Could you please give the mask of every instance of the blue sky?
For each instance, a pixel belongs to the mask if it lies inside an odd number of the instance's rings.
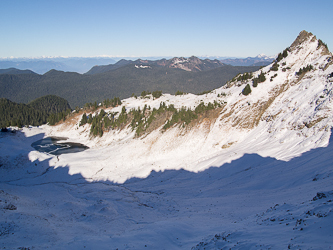
[[[274,55],[288,47],[303,29],[311,32],[326,43],[331,51],[333,48],[333,19],[332,14],[333,4],[332,0],[311,1],[307,0],[272,1],[268,0],[242,0],[198,1],[194,0],[144,1],[138,1],[66,0],[49,1],[45,0],[0,0],[0,30],[1,34],[0,45],[0,58],[11,57],[72,56],[98,56],[102,55],[143,57],[148,56],[219,56],[242,57],[255,56],[259,54]]]

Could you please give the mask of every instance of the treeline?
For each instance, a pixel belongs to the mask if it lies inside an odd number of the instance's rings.
[[[149,95],[151,94],[153,97],[154,98],[156,99],[160,97],[161,95],[162,97],[162,91],[153,91],[152,93],[149,91],[142,91],[141,93],[141,97],[145,98]],[[133,97],[133,94],[132,95]]]
[[[287,57],[288,55],[288,53],[290,50],[291,49],[287,48],[281,53],[279,53],[276,59],[276,62],[278,62],[282,60],[282,59]]]
[[[313,66],[311,65],[307,65],[306,67],[300,68],[298,72],[296,72],[296,75],[299,76],[306,73],[307,72],[311,71],[312,69],[313,71]]]
[[[241,74],[237,77],[237,81],[244,81],[252,78],[253,76],[252,72],[249,73],[247,72],[243,74]]]
[[[79,126],[81,126],[87,123],[91,124],[91,127],[90,134],[94,136],[98,136],[97,135],[101,137],[103,134],[103,129],[112,127],[119,126],[122,121],[123,120],[127,120],[127,114],[125,109],[123,106],[123,110],[121,114],[119,119],[115,122],[114,115],[115,117],[116,113],[110,113],[110,117],[109,118],[104,110],[105,109],[101,109],[100,113],[93,116],[92,114],[88,115],[85,112],[82,116]],[[107,108],[111,107],[115,107],[122,104],[120,103],[122,103],[119,97],[115,97],[112,99],[108,99],[110,98],[105,99],[101,104],[102,107]],[[84,110],[89,111],[96,111],[99,106],[96,101],[93,103],[86,103],[84,107]],[[122,118],[126,113],[126,117]]]
[[[222,107],[220,106],[222,105],[215,100],[214,103],[209,102],[206,106],[202,101],[193,111],[189,108],[182,107],[180,110],[174,109],[172,105],[171,110],[173,114],[170,120],[169,118],[166,123],[163,127],[165,130],[176,124],[180,122],[185,124],[183,125],[187,125],[193,120],[198,118],[198,115],[203,113],[206,111],[212,110],[218,107]],[[170,110],[170,105],[169,108]]]
[[[266,81],[266,79],[265,75],[261,70],[261,73],[257,76],[259,77],[253,78],[252,83],[253,87],[257,87],[258,83],[260,83]]]
[[[152,91],[154,92],[146,91],[145,90],[141,92],[141,98],[149,98],[149,94],[150,95],[154,96],[152,97],[156,99],[160,97],[161,95],[162,97],[162,91]],[[136,96],[133,92],[131,96],[131,97],[138,98],[137,95]]]
[[[112,99],[108,99],[110,98],[105,99],[101,104],[101,106],[106,108],[111,107],[115,107],[122,104],[120,103],[122,103],[119,97],[115,97]],[[84,105],[84,109],[87,110],[92,109],[93,111],[97,109],[99,106],[96,101],[93,103],[87,103]]]
[[[125,107],[124,108],[123,106],[122,111],[116,120],[115,115],[118,113],[111,113],[107,114],[104,110],[105,109],[101,109],[99,113],[94,115],[92,114],[87,115],[86,113],[83,114],[80,122],[79,126],[82,126],[86,124],[91,124],[90,133],[90,134],[94,136],[98,136],[102,137],[103,133],[103,131],[111,129],[114,129],[121,126],[122,124],[126,124],[127,122],[127,113]]]
[[[54,125],[60,121],[65,121],[67,117],[71,112],[71,109],[68,109],[61,112],[55,113],[53,113],[49,114],[47,121],[49,125]]]
[[[93,136],[103,136],[103,132],[113,129],[120,129],[129,124],[133,131],[134,129],[138,137],[147,131],[152,122],[156,119],[158,115],[168,112],[170,117],[169,120],[166,115],[165,117],[163,129],[165,130],[176,124],[182,124],[187,125],[193,120],[198,118],[198,115],[206,111],[212,110],[222,105],[215,100],[213,104],[209,102],[206,106],[202,101],[194,110],[183,107],[178,110],[171,104],[168,106],[162,101],[158,109],[145,105],[142,110],[140,107],[131,110],[127,113],[126,109],[123,105],[122,110],[119,114],[114,112],[106,113],[102,108],[99,113],[86,115],[86,113],[83,114],[80,122],[80,126],[87,124],[91,124],[90,134]]]
[[[11,126],[16,126],[21,127],[25,125],[39,126],[48,122],[52,125],[65,118],[71,111],[70,107],[68,103],[65,99],[56,96],[48,95],[37,99],[28,104],[16,103],[4,98],[0,98],[0,127],[3,128]]]

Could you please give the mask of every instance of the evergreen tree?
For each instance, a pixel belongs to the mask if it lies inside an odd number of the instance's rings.
[[[259,82],[264,82],[266,79],[265,75],[262,71],[261,74],[259,76]]]
[[[249,84],[247,84],[244,89],[243,88],[242,94],[246,96],[251,93],[251,89]]]
[[[93,118],[92,119],[92,114],[90,114],[87,119],[87,122],[90,124],[92,124]]]
[[[155,99],[159,98],[162,94],[162,91],[154,91],[152,94]]]
[[[279,64],[277,64],[276,62],[272,65],[271,70],[274,71],[278,71]]]
[[[283,55],[280,53],[279,53],[276,59],[277,62],[281,61],[283,59]]]
[[[85,112],[82,116],[79,126],[85,125],[88,121],[86,113]]]
[[[93,105],[93,109],[96,110],[98,107],[96,100]]]
[[[21,128],[22,127],[22,123],[20,119],[17,119],[17,127]]]

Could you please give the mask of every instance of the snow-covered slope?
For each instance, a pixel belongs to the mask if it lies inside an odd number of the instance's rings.
[[[123,105],[128,110],[147,105],[157,109],[162,101],[167,105],[174,104],[176,108],[187,107],[193,109],[202,102],[214,102],[223,103],[222,109],[217,119],[206,119],[190,128],[177,125],[165,131],[160,128],[147,135],[137,138],[131,128],[120,130],[113,130],[104,134],[102,138],[90,139],[90,125],[78,126],[81,116],[77,116],[76,120],[54,127],[44,126],[43,130],[46,134],[68,137],[72,140],[86,144],[92,148],[79,154],[62,156],[55,166],[69,165],[71,173],[81,173],[86,179],[97,180],[108,180],[120,183],[132,177],[147,177],[152,170],[161,171],[168,169],[184,169],[195,172],[204,170],[212,166],[218,166],[240,157],[246,153],[256,153],[264,157],[269,156],[281,160],[287,160],[313,148],[323,146],[327,146],[330,135],[330,129],[332,125],[332,83],[327,76],[333,71],[330,54],[326,53],[324,46],[318,47],[318,42],[311,33],[307,33],[307,39],[296,46],[291,47],[287,57],[281,60],[277,71],[272,71],[270,65],[253,74],[254,78],[262,72],[266,75],[266,81],[258,84],[255,89],[252,85],[252,79],[238,82],[230,82],[226,85],[205,95],[195,95],[189,94],[181,96],[164,95],[158,99],[136,98],[124,99],[122,106],[106,110],[108,112],[120,112]],[[294,74],[307,65],[312,65],[314,69],[301,76]],[[252,88],[252,93],[246,96],[240,94],[248,82]],[[98,164],[91,163],[97,160]]]
[[[130,126],[105,132],[103,137],[90,137],[90,125],[79,126],[82,113],[57,126],[43,126],[39,128],[26,128],[15,134],[2,134],[0,139],[1,155],[0,210],[2,214],[0,233],[2,247],[11,248],[26,247],[38,249],[81,249],[85,248],[120,249],[225,249],[279,249],[284,248],[301,249],[327,249],[333,245],[332,208],[333,187],[331,178],[333,172],[332,147],[329,143],[333,121],[332,110],[332,74],[333,70],[332,57],[325,46],[310,33],[302,31],[296,40],[281,57],[276,66],[272,64],[254,73],[251,79],[230,82],[224,86],[204,95],[174,95],[165,94],[158,98],[130,98],[124,100],[121,106],[104,110],[108,112],[120,112],[123,106],[129,111],[134,108],[147,106],[158,108],[161,102],[179,108],[184,106],[193,109],[203,102],[220,103],[221,108],[186,125],[177,124],[166,130],[161,127],[137,137]],[[49,135],[67,137],[69,141],[86,144],[91,149],[78,153],[53,156],[34,151],[29,144]],[[253,87],[252,80],[264,73],[266,80]],[[246,95],[241,94],[247,84],[251,86],[251,93]],[[299,71],[306,68],[311,69],[303,74]]]

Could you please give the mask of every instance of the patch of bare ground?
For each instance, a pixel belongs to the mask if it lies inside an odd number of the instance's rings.
[[[251,129],[257,126],[261,120],[267,120],[267,115],[264,119],[264,115],[266,111],[271,105],[278,96],[288,88],[288,83],[286,83],[281,85],[277,86],[272,90],[270,91],[269,96],[270,96],[267,101],[259,101],[253,104],[249,105],[245,105],[238,110],[237,109],[240,104],[240,101],[232,105],[229,111],[221,116],[221,122],[223,119],[226,123],[230,123],[232,127],[237,127],[243,129]],[[272,120],[275,117],[271,117]]]
[[[198,113],[198,118],[194,119],[190,123],[186,125],[185,123],[181,122],[177,123],[175,126],[182,128],[179,135],[185,135],[185,134],[193,129],[198,128],[202,129],[206,132],[208,133],[210,131],[211,125],[215,123],[216,120],[219,116],[222,109],[221,107],[210,110],[207,110],[199,114]],[[169,111],[166,111],[156,116],[150,125],[143,131],[138,135],[136,137],[146,136],[153,131],[159,128],[167,122],[172,116],[173,112]],[[162,129],[162,132],[164,132],[164,129]]]
[[[269,122],[275,120],[278,115],[281,114],[282,110],[278,111],[276,114],[272,115],[268,115],[262,118],[264,120],[267,122]]]
[[[172,114],[172,112],[170,111],[166,111],[160,114],[155,115],[154,118],[148,127],[146,127],[143,131],[138,134],[136,134],[136,137],[140,137],[145,135],[145,136],[149,134],[155,130],[159,128],[166,123],[167,120],[171,118]]]
[[[198,114],[198,118],[192,122],[196,123],[194,124],[199,124],[206,120],[212,121],[215,122],[215,121],[219,116],[222,110],[222,108],[216,108],[212,110],[203,111],[205,112]]]
[[[229,142],[229,143],[222,145],[221,149],[222,147],[222,149],[226,149],[233,145],[233,144],[237,142]]]
[[[62,123],[64,125],[70,127],[68,126],[73,126],[77,124],[80,120],[83,113],[84,112],[79,112],[77,113],[72,113],[67,116],[65,121],[61,121],[60,123]]]
[[[193,120],[187,125],[184,127],[185,131],[186,132],[187,132],[195,128],[199,128],[203,130],[203,131],[207,133],[210,132],[211,125],[215,123],[216,120],[219,116],[222,110],[223,109],[219,107],[211,110],[207,110],[203,112],[198,114],[198,118],[197,118]],[[181,125],[181,124],[182,123],[178,124]]]
[[[331,56],[328,60],[328,61],[323,68],[323,71],[325,71],[329,66],[333,64],[333,57],[331,53]]]
[[[220,121],[226,120],[224,121],[226,122],[230,121],[228,120],[231,119],[231,115],[235,112],[235,108],[240,101],[238,101],[232,105],[231,106],[229,112],[225,113],[227,110],[222,110],[221,113],[223,114],[220,119]]]
[[[263,116],[266,111],[278,96],[285,91],[288,87],[288,83],[286,83],[276,87],[269,93],[270,97],[268,100],[260,103],[259,100],[257,103],[253,104],[254,108],[249,112],[245,112],[244,122],[242,123],[241,124],[241,128],[246,128],[251,129],[258,125]],[[237,126],[236,122],[233,126]]]
[[[61,120],[57,123],[54,125],[59,125],[61,124],[65,126],[73,126],[77,124],[80,120],[82,116],[84,113],[88,114],[99,113],[102,108],[103,110],[103,107],[100,107],[96,109],[90,108],[86,108],[82,110],[76,111],[78,112],[71,113],[66,117],[65,121]]]
[[[66,117],[65,121],[61,120],[53,125],[53,126],[62,125],[68,127],[70,127],[75,125],[79,122],[79,118],[80,119],[83,112],[79,112],[77,113],[71,113]]]
[[[312,127],[316,124],[323,120],[323,119],[327,118],[325,115],[324,117],[320,117],[316,119],[309,122],[304,123],[304,124],[307,128],[311,128]]]
[[[316,37],[311,33],[304,30],[300,32],[298,36],[292,44],[291,43],[290,49],[293,50],[299,47],[300,46],[307,40],[311,37],[312,37],[312,41],[316,40]]]
[[[296,85],[296,84],[300,83],[300,82],[304,77],[307,72],[304,72],[298,76],[297,80],[292,83],[292,85]]]

